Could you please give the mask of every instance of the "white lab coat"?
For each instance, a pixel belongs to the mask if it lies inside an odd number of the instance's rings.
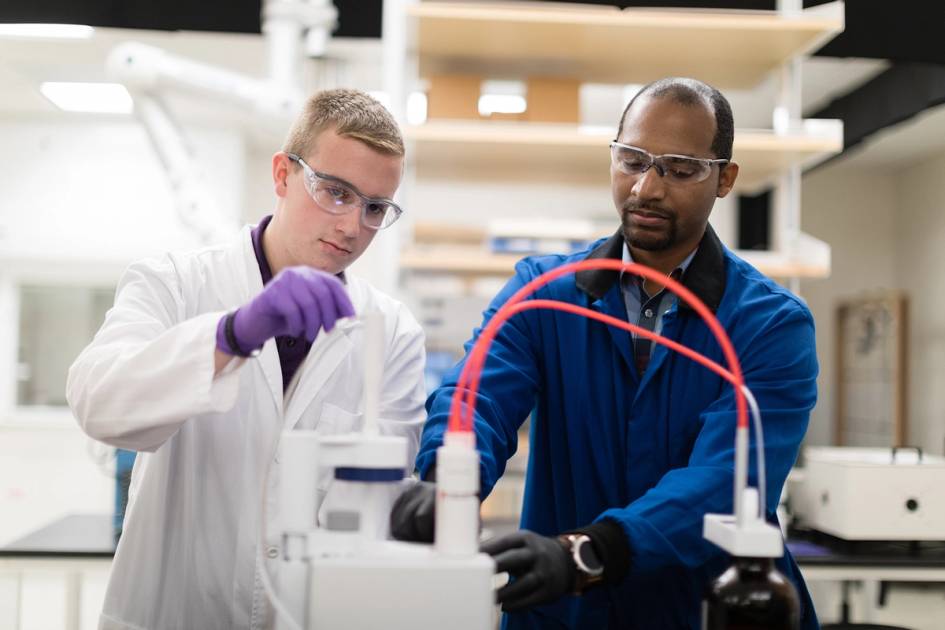
[[[99,332],[69,370],[66,398],[86,434],[114,446],[139,451],[133,473],[122,538],[117,549],[101,619],[102,629],[256,629],[271,624],[271,613],[255,568],[262,489],[269,461],[277,461],[277,441],[282,429],[311,429],[329,434],[357,430],[362,419],[362,325],[354,320],[342,320],[331,333],[319,334],[301,368],[297,387],[284,404],[280,361],[273,339],[266,343],[259,358],[234,362],[214,379],[215,330],[220,316],[258,294],[263,288],[248,226],[231,244],[131,264],[120,281],[115,302]],[[424,346],[422,329],[403,305],[349,274],[346,285],[357,314],[376,308],[384,315],[386,350],[381,406],[382,432],[407,436],[409,463],[416,454],[424,414]],[[273,466],[267,483],[267,557],[278,555],[278,466]],[[277,561],[267,561],[271,572],[277,572]]]

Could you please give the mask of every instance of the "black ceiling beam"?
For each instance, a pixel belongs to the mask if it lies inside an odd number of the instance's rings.
[[[886,59],[896,62],[945,63],[945,46],[941,45],[945,37],[945,3],[938,1],[916,0],[845,0],[845,30],[817,52],[818,56]]]
[[[842,119],[844,125],[844,151],[848,150],[883,128],[903,122],[930,108],[945,103],[945,65],[918,63],[900,63],[894,65],[859,87],[832,101],[819,111],[812,113],[809,117]]]
[[[178,30],[224,32],[257,34],[261,32],[261,0],[0,0],[0,22],[17,23],[51,23],[82,24],[97,27],[126,28],[174,31]],[[333,34],[339,37],[380,37],[381,28],[382,0],[334,0],[339,12],[339,26]]]
[[[0,22],[51,22],[85,24],[94,26],[167,30],[185,30],[260,33],[260,0],[0,0]],[[836,57],[859,57],[945,64],[945,47],[939,44],[945,40],[945,3],[925,0],[846,0],[846,30],[818,51],[816,55]],[[339,11],[339,28],[334,35],[344,37],[381,37],[382,0],[333,0]],[[615,5],[620,7],[707,8],[768,10],[776,9],[777,0],[582,0],[587,4]],[[802,0],[805,8],[823,4],[831,0]]]

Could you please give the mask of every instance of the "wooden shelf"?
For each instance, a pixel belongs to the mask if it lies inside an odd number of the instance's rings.
[[[406,128],[407,139],[414,141],[413,159],[424,177],[461,178],[465,180],[528,181],[564,181],[578,183],[609,185],[609,142],[613,139],[614,129],[587,128],[574,125],[487,121],[434,121]],[[842,134],[838,133],[816,136],[802,133],[781,135],[762,130],[736,130],[733,158],[741,167],[735,190],[743,193],[752,192],[772,181],[787,167],[794,164],[807,166],[842,151]]]
[[[496,78],[538,75],[576,78],[591,83],[645,83],[666,76],[691,75],[722,88],[750,88],[795,55],[812,51],[844,29],[843,2],[834,2],[785,17],[773,11],[619,9],[615,7],[549,3],[543,6],[525,2],[422,2],[408,7],[408,14],[414,21],[421,77],[439,73],[476,73]]]
[[[525,256],[514,254],[494,254],[479,248],[443,245],[418,247],[404,250],[401,255],[400,264],[403,270],[412,272],[455,275],[468,278],[483,277],[510,277],[513,273],[515,264]],[[766,275],[776,278],[798,277],[811,279],[828,277],[830,270],[829,258],[825,261],[821,258],[812,258],[808,260],[790,260],[783,256],[770,252],[736,251],[738,255],[752,264]]]

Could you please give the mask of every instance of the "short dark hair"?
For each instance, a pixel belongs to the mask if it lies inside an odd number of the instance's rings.
[[[716,123],[716,130],[711,146],[711,150],[717,158],[730,160],[732,156],[732,149],[734,137],[734,124],[731,106],[723,94],[717,89],[701,81],[691,78],[671,77],[657,80],[643,87],[629,102],[622,114],[618,128],[618,139],[622,132],[624,121],[628,112],[637,99],[644,96],[655,98],[668,98],[677,103],[686,106],[704,105],[712,109]]]

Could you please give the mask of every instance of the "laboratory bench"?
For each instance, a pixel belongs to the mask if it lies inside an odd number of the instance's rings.
[[[59,573],[65,575],[65,630],[79,630],[82,614],[82,590],[84,577],[91,573],[108,573],[115,551],[116,543],[112,514],[75,514],[62,517],[43,527],[0,548],[0,574],[13,575],[16,583],[15,610],[11,628],[17,630],[21,623],[22,585],[23,579],[27,574],[40,572]]]
[[[891,582],[937,582],[945,584],[945,542],[850,542],[816,532],[791,530],[787,543],[807,582],[825,581],[840,582],[843,588],[843,609],[840,616],[848,612],[852,585],[858,584],[862,615],[857,621],[870,622],[877,608],[884,606]],[[19,581],[27,573],[41,571],[64,573],[66,586],[65,629],[78,630],[81,611],[83,575],[96,571],[108,571],[116,546],[113,517],[106,514],[76,514],[65,516],[25,536],[0,547],[0,573],[13,574]],[[483,535],[490,537],[515,531],[518,527],[517,518],[484,519]],[[17,615],[11,628],[19,628],[19,597],[17,597]]]
[[[790,531],[787,544],[807,582],[825,581],[840,582],[842,590],[840,618],[844,621],[849,621],[851,586],[859,585],[861,619],[855,621],[869,622],[874,620],[876,610],[885,606],[891,582],[929,582],[945,584],[945,541],[848,541],[815,531]]]

